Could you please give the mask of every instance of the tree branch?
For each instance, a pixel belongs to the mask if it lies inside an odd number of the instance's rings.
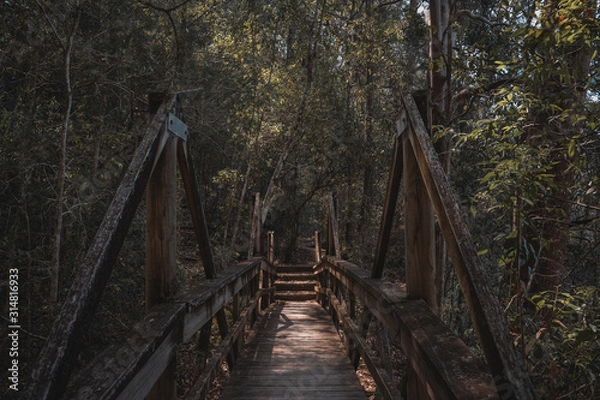
[[[402,3],[405,1],[401,0],[393,0],[395,1],[390,1],[383,3],[375,5],[376,8],[384,7],[386,6],[393,5],[398,3]]]
[[[452,101],[454,104],[458,104],[468,100],[469,99],[474,96],[480,95],[512,83],[518,82],[521,79],[515,78],[508,78],[506,79],[501,79],[482,86],[464,88],[457,93],[453,98]]]
[[[177,5],[169,7],[169,8],[162,7],[155,5],[148,1],[140,0],[137,2],[149,8],[151,8],[155,10],[164,12],[169,13],[176,10],[190,2],[192,0],[185,0],[181,3]]]
[[[473,13],[472,11],[468,10],[458,10],[454,16],[456,20],[460,17],[465,16],[471,19],[479,21],[484,23],[492,27],[503,26],[508,26],[508,24],[504,23],[494,22],[485,17]]]

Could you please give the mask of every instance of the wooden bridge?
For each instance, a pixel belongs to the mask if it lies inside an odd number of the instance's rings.
[[[397,124],[392,165],[374,266],[362,268],[342,259],[334,202],[331,198],[325,238],[314,235],[314,262],[304,266],[281,266],[274,262],[273,233],[262,234],[256,206],[248,260],[217,273],[214,262],[178,97],[150,101],[156,112],[67,296],[32,375],[32,383],[25,397],[31,399],[176,399],[176,347],[199,335],[199,347],[208,348],[213,318],[217,321],[221,342],[215,354],[207,360],[187,399],[204,399],[218,370],[226,360],[232,372],[222,394],[223,399],[355,399],[366,398],[354,371],[362,358],[385,399],[534,399],[535,395],[524,366],[512,343],[503,314],[487,283],[473,244],[450,189],[415,100],[411,95],[404,95],[404,110]],[[108,350],[73,375],[73,369],[84,335],[96,310],[135,211],[145,192],[147,213],[146,290],[147,316],[137,324],[128,341]],[[435,229],[436,217],[462,288],[486,361],[481,360],[438,318],[439,294],[436,283],[441,269],[435,266]],[[177,166],[182,177],[207,282],[184,293],[174,293]],[[406,231],[406,290],[381,278],[401,179],[404,183]],[[407,392],[402,394],[364,337],[369,325],[377,320],[382,323],[407,357]],[[244,327],[251,324],[254,333],[247,338]]]

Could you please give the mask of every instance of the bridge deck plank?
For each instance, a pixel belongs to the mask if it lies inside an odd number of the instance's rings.
[[[366,395],[358,380],[349,360],[345,354],[344,347],[329,316],[317,302],[284,302],[280,301],[269,310],[256,335],[245,347],[240,360],[235,366],[220,398],[224,400],[263,399],[308,399],[319,398],[353,400],[366,399]]]

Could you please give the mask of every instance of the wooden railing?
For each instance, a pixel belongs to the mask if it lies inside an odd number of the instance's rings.
[[[204,397],[218,368],[225,359],[232,365],[242,344],[244,325],[271,301],[274,277],[272,232],[268,234],[268,260],[252,257],[263,250],[259,215],[255,210],[249,252],[249,261],[217,274],[210,246],[202,202],[193,169],[186,131],[177,97],[171,97],[162,102],[135,155],[77,275],[33,371],[29,399],[59,399],[66,394],[69,398],[136,399],[175,399],[176,347],[200,331],[199,347],[209,346],[212,319],[216,318],[222,340],[219,348],[207,363],[187,399],[200,399]],[[326,249],[327,257],[322,258],[317,234],[316,251],[319,301],[330,309],[334,322],[344,330],[349,353],[355,363],[362,356],[386,398],[400,398],[392,379],[365,342],[366,327],[374,317],[384,325],[401,346],[409,362],[408,398],[433,398],[450,399],[535,398],[532,386],[510,339],[507,327],[498,304],[485,282],[481,265],[420,115],[412,97],[404,96],[405,114],[398,124],[393,162],[375,262],[371,273],[340,259],[342,251],[335,215],[335,204],[331,196]],[[146,296],[147,316],[138,324],[125,344],[109,349],[70,379],[83,336],[95,313],[130,224],[145,191],[147,205]],[[436,278],[440,273],[434,262],[434,210],[444,236],[487,361],[487,367],[444,324],[436,314],[439,308]],[[173,292],[176,246],[174,241],[176,196],[174,182],[178,165],[183,182],[207,283],[180,295]],[[405,179],[407,270],[407,292],[381,278],[402,173]],[[357,301],[366,307],[361,328],[354,323]],[[232,308],[233,322],[229,326],[224,307]]]
[[[356,314],[356,303],[361,302],[372,316],[383,323],[390,335],[399,345],[419,377],[424,382],[429,393],[436,399],[493,399],[498,398],[493,378],[484,364],[439,318],[423,300],[407,298],[406,292],[397,285],[383,279],[371,279],[369,272],[348,262],[330,257],[325,257],[316,269],[320,284],[318,290],[321,303],[328,307],[335,321],[339,321],[345,332],[345,343],[351,357],[353,352],[358,352],[365,362],[384,397],[388,399],[400,399],[401,395],[393,380],[367,343],[362,331],[350,316]],[[355,298],[351,301],[346,301],[346,296]]]
[[[255,258],[224,271],[202,286],[190,289],[173,301],[154,306],[147,315],[145,319],[136,325],[132,334],[125,344],[107,350],[77,374],[71,381],[65,397],[71,399],[144,399],[156,382],[172,361],[177,347],[191,338],[216,316],[217,312],[233,302],[233,324],[212,357],[207,362],[200,376],[186,397],[188,400],[204,398],[222,362],[232,353],[236,357],[244,341],[244,328],[246,322],[253,323],[260,307],[261,295],[268,299],[269,288],[260,288],[261,274],[275,274],[273,267],[262,258]]]
[[[269,262],[261,258],[256,258],[218,275],[214,264],[203,207],[193,168],[185,124],[177,96],[153,95],[149,102],[155,115],[142,140],[78,272],[32,373],[32,381],[26,396],[30,400],[60,399],[68,388],[70,398],[172,399],[176,397],[175,376],[176,369],[175,348],[200,330],[199,346],[205,349],[209,347],[212,317],[216,318],[222,340],[220,349],[208,364],[189,398],[202,398],[220,361],[226,358],[232,364],[240,344],[241,334],[246,320],[254,318],[257,307],[268,305],[272,290],[270,286],[275,271]],[[111,349],[83,369],[69,386],[70,379],[83,337],[93,318],[134,215],[145,192],[146,198],[146,318],[140,322],[125,345]],[[175,299],[174,285],[176,261],[177,166],[183,182],[207,284]],[[233,325],[229,327],[224,309],[228,302],[233,310]]]
[[[354,304],[357,298],[367,307],[367,314],[361,319],[367,327],[373,316],[383,323],[400,344],[409,361],[408,382],[408,399],[447,398],[465,399],[470,398],[534,399],[536,396],[522,360],[514,347],[499,303],[487,283],[480,261],[426,127],[421,112],[412,96],[404,95],[404,111],[398,122],[394,143],[394,152],[375,260],[370,274],[340,259],[340,246],[333,197],[330,201],[326,249],[330,257],[323,259],[318,265],[320,302],[327,304],[346,329],[350,347],[358,346],[359,353],[368,359],[368,350],[361,345],[366,332],[364,326],[359,330],[348,317],[348,312],[344,306],[344,294],[348,289],[349,315],[354,314]],[[460,340],[455,337],[437,316],[441,306],[440,279],[444,270],[436,264],[436,250],[435,229],[436,217],[461,286],[477,334],[486,359],[485,367]],[[402,179],[404,179],[406,288],[405,292],[381,279],[394,215]],[[395,398],[390,378],[378,372],[379,367],[371,371],[389,398]]]

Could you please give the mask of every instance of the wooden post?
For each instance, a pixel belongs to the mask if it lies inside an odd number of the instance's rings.
[[[447,247],[438,222],[435,225],[436,259],[436,268],[435,285],[438,298],[436,303],[441,304],[443,299]],[[429,105],[433,104],[432,95],[431,91],[427,90],[413,92],[413,97],[416,106],[430,138],[433,134],[432,125],[434,109]],[[447,149],[443,147],[448,145],[447,140],[443,139],[434,143],[439,159],[445,165],[444,170],[448,174],[450,156]],[[441,315],[441,310],[438,310],[438,315]],[[405,114],[408,121],[408,115]]]
[[[274,232],[272,231],[268,231],[268,259],[269,263],[273,264],[275,260],[275,254],[274,256],[275,249],[275,245]]]
[[[320,263],[321,257],[320,239],[318,230],[316,230],[315,233],[314,237],[315,245],[315,262],[316,264]]]
[[[409,96],[403,96],[403,101],[407,111],[412,128],[409,136],[411,144],[421,165],[420,171],[432,200],[458,278],[477,334],[491,371],[503,391],[513,393],[511,398],[528,399],[536,398],[534,389],[520,355],[513,344],[505,318],[496,298],[488,286],[483,267],[477,253],[474,245],[444,173],[443,168],[435,151],[414,100]]]
[[[405,247],[406,269],[406,289],[409,297],[423,299],[437,314],[439,306],[435,282],[436,273],[435,258],[435,230],[433,209],[416,160],[408,135],[403,135],[403,142],[405,213]],[[418,377],[409,363],[407,367],[407,397],[411,399],[425,400],[430,398],[423,382],[418,381]]]
[[[424,299],[429,306],[437,313],[438,307],[435,280],[436,273],[435,256],[435,234],[433,209],[425,186],[420,174],[419,168],[408,137],[404,136],[404,167],[405,219],[406,274],[407,293],[409,297]]]
[[[350,290],[348,294],[349,298],[349,306],[348,310],[349,316],[352,320],[356,318],[356,295],[351,291]]]
[[[260,246],[256,243],[260,241],[261,228],[260,217],[260,193],[256,191],[255,196],[255,201],[253,213],[251,223],[250,240],[248,254],[248,259],[249,259],[260,253]]]
[[[331,222],[331,218],[328,214],[326,229],[326,243],[325,251],[326,255],[331,256],[333,255],[333,238]]]
[[[256,202],[258,205],[258,211],[255,224],[256,228],[256,234],[254,244],[255,254],[260,256],[264,255],[264,249],[262,237],[262,221],[260,211],[260,193],[257,192],[256,197]]]
[[[146,198],[146,224],[147,228],[146,239],[146,308],[147,312],[153,305],[167,300],[174,294],[176,279],[175,281],[177,243],[176,220],[177,188],[177,138],[171,135],[167,140],[162,153],[159,157],[147,187]],[[171,353],[172,361],[157,382],[146,398],[151,400],[176,399],[176,370],[175,353]]]
[[[269,273],[266,271],[261,269],[259,273],[259,289],[269,289]],[[270,302],[269,303],[270,296],[267,292],[258,298],[259,303],[258,310],[264,310],[269,306]]]
[[[268,260],[270,264],[274,264],[275,260],[275,242],[274,231],[268,231]],[[272,273],[267,273],[265,279],[264,284],[267,288],[272,289],[274,281]],[[267,296],[267,305],[270,305],[274,300],[274,296],[271,290]]]

